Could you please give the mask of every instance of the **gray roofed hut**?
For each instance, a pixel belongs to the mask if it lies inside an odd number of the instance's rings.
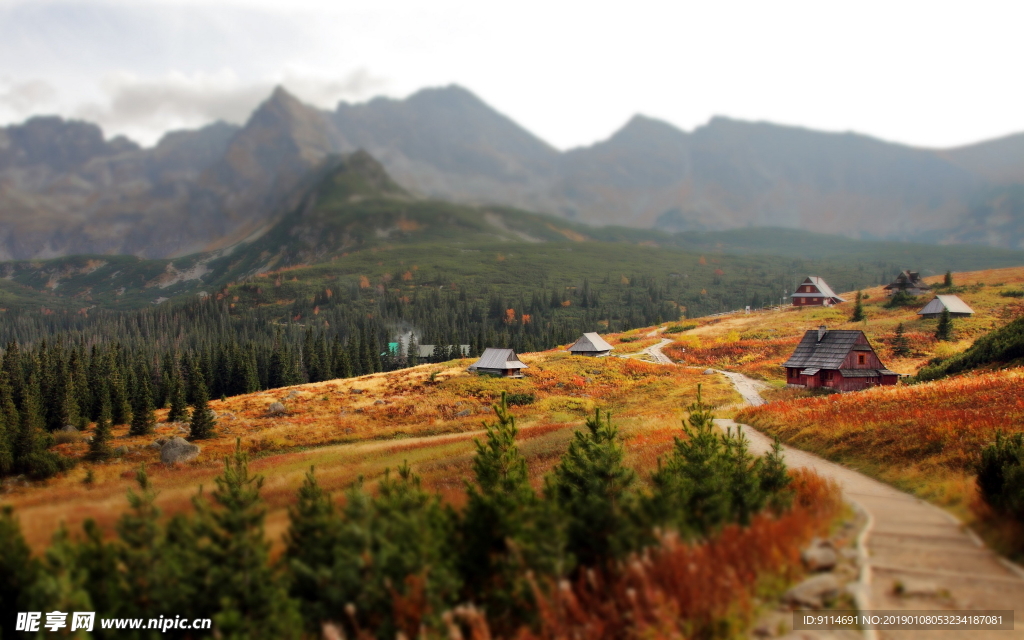
[[[608,343],[598,334],[594,332],[587,332],[582,335],[573,345],[569,347],[568,351],[574,355],[578,355],[596,357],[607,356],[614,348]]]
[[[822,278],[815,276],[808,276],[797,288],[795,292],[791,295],[793,306],[829,306],[847,301],[838,296]]]
[[[948,310],[951,317],[955,318],[960,317],[968,317],[976,313],[969,306],[956,295],[938,295],[917,313],[925,318],[939,318],[944,309]]]
[[[900,375],[887,369],[880,361],[863,332],[858,330],[828,330],[823,326],[815,330],[808,330],[788,361],[783,364],[787,371],[787,386],[811,388],[827,387],[842,391],[852,391],[879,385],[895,385]]]
[[[522,377],[522,370],[528,368],[518,357],[514,350],[510,349],[487,348],[478,360],[468,367],[469,371],[490,375],[515,378]]]

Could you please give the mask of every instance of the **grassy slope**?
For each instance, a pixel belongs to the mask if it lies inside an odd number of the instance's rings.
[[[534,404],[514,408],[522,431],[521,440],[536,485],[566,447],[571,434],[596,407],[611,411],[624,436],[630,464],[645,477],[681,430],[682,407],[692,402],[698,383],[703,383],[706,398],[719,405],[734,403],[739,398],[725,382],[685,367],[668,367],[617,358],[591,359],[572,358],[559,350],[522,356],[531,367],[523,380],[494,379],[467,374],[464,360],[357,378],[298,386],[211,402],[211,408],[219,414],[218,437],[204,442],[201,458],[196,463],[171,468],[159,463],[156,451],[144,447],[153,437],[127,437],[127,427],[115,428],[114,446],[126,445],[132,451],[122,460],[102,465],[85,464],[45,484],[3,495],[3,502],[16,506],[28,539],[40,549],[63,520],[74,528],[86,518],[94,518],[108,531],[127,504],[123,494],[132,484],[133,470],[145,462],[160,496],[158,503],[168,514],[190,508],[189,500],[201,484],[209,487],[221,468],[220,458],[233,448],[236,437],[255,455],[254,470],[267,476],[264,493],[270,507],[268,529],[275,540],[287,527],[287,507],[310,464],[315,464],[326,488],[340,491],[362,475],[371,482],[387,468],[408,460],[427,486],[439,490],[456,505],[463,499],[463,479],[470,477],[474,434],[489,417],[488,406],[501,390],[536,394]],[[291,410],[285,418],[265,417],[268,405],[279,400]],[[85,443],[59,445],[66,454],[82,456]],[[159,436],[174,435],[178,426],[159,423]],[[91,488],[81,482],[90,467],[97,481]],[[620,353],[637,349],[639,341],[619,347]],[[644,335],[634,330],[629,337]]]

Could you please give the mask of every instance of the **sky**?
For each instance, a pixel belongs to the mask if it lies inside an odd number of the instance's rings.
[[[33,115],[54,114],[96,122],[109,137],[121,133],[149,146],[168,130],[197,127],[219,119],[241,124],[276,85],[282,85],[304,101],[331,110],[340,100],[359,102],[381,95],[401,99],[421,88],[458,83],[556,148],[565,149],[604,140],[637,113],[661,119],[689,131],[717,115],[836,131],[853,131],[921,147],[953,147],[1024,131],[1024,89],[1021,85],[1019,25],[1024,24],[1024,2],[859,1],[854,3],[720,0],[612,3],[520,0],[514,3],[468,1],[229,0],[0,0],[0,124],[18,123]]]

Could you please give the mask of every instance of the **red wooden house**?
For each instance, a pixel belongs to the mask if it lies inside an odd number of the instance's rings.
[[[791,296],[794,306],[829,306],[845,302],[845,300],[837,295],[822,278],[815,276],[809,276],[800,284]]]
[[[885,368],[871,346],[863,332],[858,330],[828,330],[823,326],[818,329],[807,331],[789,360],[783,364],[787,371],[787,386],[794,387],[817,388],[825,387],[843,391],[852,391],[880,385],[895,385],[900,375]]]

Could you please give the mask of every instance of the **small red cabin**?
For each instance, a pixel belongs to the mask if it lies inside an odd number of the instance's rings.
[[[845,300],[837,295],[822,278],[815,276],[809,276],[800,284],[791,296],[794,306],[829,306],[845,302]]]
[[[787,371],[787,387],[817,388],[825,387],[843,391],[853,391],[880,385],[895,385],[900,375],[889,370],[881,363],[863,332],[858,330],[828,330],[823,326],[816,330],[807,331],[789,360],[783,364]]]

